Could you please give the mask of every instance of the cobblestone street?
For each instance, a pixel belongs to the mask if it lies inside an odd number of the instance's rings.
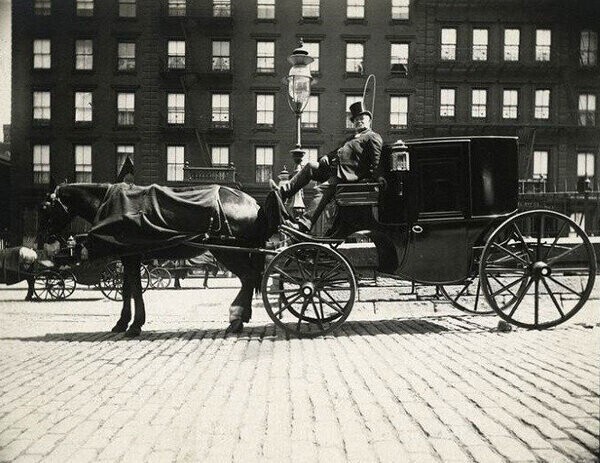
[[[24,302],[25,288],[0,287],[0,462],[227,462],[231,461],[354,462],[503,462],[542,461],[550,463],[598,461],[600,414],[600,303],[597,294],[577,316],[560,327],[544,331],[497,332],[498,317],[467,315],[438,300],[390,301],[386,294],[399,294],[400,289],[365,288],[347,323],[332,335],[315,339],[289,339],[274,327],[257,298],[254,302],[254,318],[241,336],[224,336],[230,302],[237,291],[229,279],[213,279],[213,289],[188,288],[146,292],[147,322],[141,337],[133,340],[109,332],[120,312],[120,303],[105,300],[98,291],[80,290],[63,302]]]

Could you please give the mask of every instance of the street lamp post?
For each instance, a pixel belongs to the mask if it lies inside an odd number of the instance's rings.
[[[304,152],[301,147],[301,115],[307,104],[310,95],[313,78],[308,65],[314,61],[305,48],[301,38],[299,45],[288,58],[288,62],[292,65],[287,76],[284,80],[284,84],[287,84],[287,98],[290,108],[294,113],[296,117],[296,131],[297,135],[295,148],[290,151],[295,164],[294,175],[300,171]],[[291,207],[294,212],[299,215],[303,211],[305,207],[301,190],[291,198]]]

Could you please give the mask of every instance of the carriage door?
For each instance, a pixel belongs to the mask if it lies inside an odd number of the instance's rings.
[[[407,197],[408,202],[414,201],[409,226],[409,242],[407,260],[402,271],[416,281],[439,283],[459,280],[465,277],[468,269],[469,253],[466,249],[467,237],[467,219],[469,215],[469,140],[454,140],[418,143],[411,144],[412,179],[411,187],[413,198]]]

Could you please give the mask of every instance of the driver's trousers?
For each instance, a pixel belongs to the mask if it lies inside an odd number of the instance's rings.
[[[335,175],[335,170],[326,162],[320,161],[319,163],[308,161],[298,173],[293,176],[286,187],[282,188],[282,193],[283,199],[290,198],[299,191],[311,181],[323,182],[315,187],[313,199],[306,208],[303,214],[298,220],[300,222],[310,230],[325,208],[334,195],[336,185],[343,181]]]

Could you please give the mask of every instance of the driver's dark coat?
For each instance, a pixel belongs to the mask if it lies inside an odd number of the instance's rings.
[[[336,171],[336,176],[345,182],[355,182],[362,179],[369,179],[374,177],[374,172],[378,167],[382,146],[382,137],[371,129],[367,129],[358,133],[348,140],[345,143],[337,152],[339,162]]]

